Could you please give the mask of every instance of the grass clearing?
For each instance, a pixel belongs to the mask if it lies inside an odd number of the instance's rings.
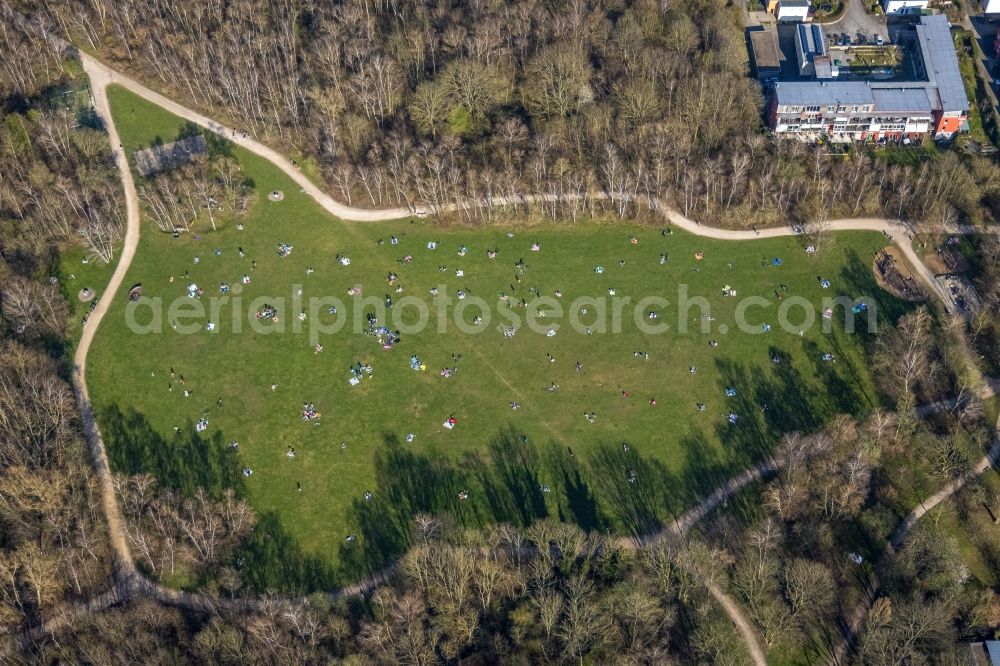
[[[956,33],[954,39],[959,60],[960,70],[970,107],[968,115],[969,133],[962,137],[963,142],[973,141],[982,146],[993,146],[998,131],[996,111],[985,92],[985,84],[980,77],[974,59],[979,57],[978,48],[972,32],[964,30]]]
[[[147,297],[164,299],[163,333],[138,335],[126,326],[126,297],[121,293],[103,322],[91,352],[87,378],[117,471],[149,471],[174,487],[235,487],[246,493],[263,518],[247,559],[253,586],[304,590],[361,575],[399,552],[407,540],[409,517],[415,511],[444,512],[469,525],[505,520],[523,524],[545,514],[575,521],[586,527],[627,533],[648,530],[671,519],[726,477],[767,453],[787,430],[814,430],[836,412],[863,412],[879,403],[865,350],[870,335],[844,333],[840,308],[832,334],[815,327],[783,331],[778,324],[776,295],[801,297],[814,306],[818,323],[823,297],[865,297],[884,325],[909,307],[877,289],[870,268],[872,254],[885,243],[881,233],[832,234],[815,256],[805,254],[802,237],[723,243],[624,222],[447,228],[429,220],[350,224],[330,217],[271,163],[235,147],[234,154],[261,194],[239,232],[233,219],[176,239],[146,223],[125,286],[141,282]],[[670,305],[656,307],[670,331],[645,335],[626,306],[620,333],[575,333],[564,316],[554,338],[524,329],[507,339],[495,327],[526,308],[496,310],[500,290],[518,303],[531,286],[567,307],[578,297],[591,297],[590,319],[613,287],[618,297],[664,296]],[[356,307],[346,291],[357,284],[375,303],[414,295],[426,304],[430,325],[385,352],[373,337],[349,332],[375,304]],[[156,140],[171,141],[183,125],[182,120],[114,86],[108,95],[127,154]],[[195,319],[197,332],[186,336],[170,328],[169,302],[185,302],[188,283],[198,283],[206,303],[224,281],[241,288],[239,309],[232,298],[214,315]],[[484,332],[462,332],[453,322],[442,335],[435,324],[443,313],[454,322],[454,310],[433,303],[429,290],[437,286],[453,296],[459,288],[495,306]],[[315,353],[308,329],[335,321],[323,305],[300,323],[296,316],[312,296],[342,299],[343,331],[319,337],[325,351]],[[276,306],[286,333],[254,333],[247,320],[265,302]],[[678,318],[680,288],[710,304],[713,321],[701,320],[697,306]],[[737,305],[752,294],[762,300],[746,311],[750,332],[736,331]],[[351,387],[349,367],[370,362],[375,373]],[[389,310],[404,315],[392,328],[416,323],[417,307]],[[322,418],[303,422],[302,403],[313,402]],[[405,292],[394,294],[385,277],[396,272]],[[478,309],[469,306],[460,316],[469,329]],[[425,372],[409,368],[413,353],[428,367]],[[518,284],[514,265],[521,258],[528,265]],[[205,416],[208,431],[196,435],[193,423]],[[279,243],[293,245],[291,255],[277,256]],[[459,424],[450,432],[441,425],[452,414]],[[265,194],[277,188],[286,196],[278,203]],[[734,286],[739,298],[723,296],[724,285]],[[791,321],[802,320],[801,307],[789,310]],[[335,262],[337,254],[351,257],[349,267]],[[459,368],[451,378],[438,374],[445,367]],[[837,355],[834,364],[820,360],[826,351]],[[735,426],[726,422],[729,411],[740,415]],[[246,465],[255,471],[248,479],[238,473]],[[538,319],[543,332],[556,319]],[[238,454],[225,445],[238,440]]]
[[[991,514],[981,502],[973,499],[971,490],[966,488],[931,511],[926,519],[933,522],[945,534],[955,540],[962,562],[967,566],[971,574],[982,587],[995,589],[999,582],[996,566],[1000,552],[1000,542],[997,537],[997,525],[993,522]],[[1000,490],[1000,475],[994,471],[983,474],[980,478],[982,483],[989,487],[989,492],[995,496]]]
[[[59,275],[60,285],[71,312],[66,339],[75,345],[82,332],[84,319],[103,295],[103,291],[114,271],[120,250],[120,243],[115,250],[114,263],[109,264],[99,260],[88,259],[86,250],[77,245],[70,245],[59,255]],[[84,287],[94,292],[94,298],[88,301],[80,301],[79,294]]]

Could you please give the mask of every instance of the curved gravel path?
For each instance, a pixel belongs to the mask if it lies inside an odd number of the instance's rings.
[[[730,618],[741,636],[756,666],[767,666],[766,654],[760,645],[755,631],[752,625],[745,616],[740,605],[727,593],[714,582],[706,579],[705,584],[710,594],[720,605]]]
[[[86,360],[96,331],[120,287],[135,254],[140,234],[138,197],[130,168],[122,151],[117,149],[115,156],[126,195],[127,225],[124,243],[116,269],[84,327],[74,358],[74,386],[102,492],[102,502],[107,519],[110,541],[116,556],[116,590],[101,597],[97,607],[126,601],[137,594],[145,594],[164,603],[199,609],[247,609],[274,604],[267,600],[226,600],[164,588],[144,578],[136,567],[122,527],[104,444],[95,420],[86,385]],[[233,136],[233,130],[150,89],[81,51],[84,70],[90,78],[94,107],[104,121],[112,146],[121,145],[109,108],[106,91],[107,85],[117,84],[181,117],[227,137]],[[286,158],[271,148],[253,139],[240,138],[238,144],[273,163],[308,193],[326,210],[341,219],[355,221],[381,221],[426,214],[426,210],[401,208],[370,210],[346,206],[336,201],[306,177]],[[830,221],[828,226],[831,231],[858,230],[879,231],[891,236],[923,282],[946,303],[950,303],[949,296],[916,254],[910,243],[898,241],[909,238],[909,227],[901,221],[881,218],[860,218]],[[667,528],[668,533],[683,534],[696,522],[747,484],[775,471],[779,463],[770,460],[762,462],[731,479]],[[790,227],[767,228],[756,231],[742,231],[703,226],[666,207],[661,207],[671,224],[696,235],[719,240],[749,240],[797,235],[798,231]],[[711,583],[708,589],[731,618],[743,637],[756,664],[766,663],[752,627],[743,615],[739,605],[721,589]],[[361,593],[384,581],[391,571],[391,567],[359,583],[335,592],[337,596]],[[548,196],[527,196],[517,199],[494,199],[491,205],[506,205],[551,200]],[[60,616],[31,632],[36,633],[55,630],[70,618]],[[972,233],[974,229],[956,228],[954,233]],[[456,204],[446,208],[454,210],[466,204]],[[303,600],[284,600],[284,603],[299,603]],[[957,489],[944,493],[941,499]]]
[[[126,232],[118,263],[112,276],[83,327],[80,339],[75,350],[73,364],[74,388],[86,435],[102,491],[102,503],[108,525],[109,539],[118,559],[116,571],[123,570],[137,575],[127,539],[122,528],[104,443],[95,419],[87,388],[86,377],[86,361],[95,333],[122,283],[136,252],[140,233],[139,203],[133,178],[123,151],[115,149],[115,157],[125,194],[127,218]],[[83,59],[84,70],[91,79],[92,100],[96,112],[104,122],[112,147],[120,146],[121,142],[112,119],[106,93],[106,83],[95,68],[93,59]]]
[[[342,219],[352,221],[385,221],[415,215],[426,215],[428,210],[420,208],[363,209],[347,206],[335,200],[315,184],[284,156],[268,146],[252,138],[242,138],[242,133],[172,100],[104,64],[91,56],[81,52],[80,56],[93,88],[103,89],[110,83],[121,85],[133,93],[168,110],[172,113],[227,138],[239,136],[235,143],[271,161],[330,213]],[[903,254],[925,284],[947,304],[951,304],[951,299],[916,253],[911,244],[897,239],[909,239],[910,226],[900,220],[872,217],[831,220],[826,225],[832,230],[842,231],[851,230],[879,231],[893,238]],[[693,234],[718,240],[749,240],[797,235],[797,231],[789,226],[752,230],[735,230],[704,226],[665,206],[658,205],[672,224]],[[490,199],[489,205],[499,206],[554,200],[552,195],[529,195],[517,198],[501,197]],[[444,211],[455,210],[469,206],[469,202],[446,205]],[[955,233],[966,233],[974,230],[956,227]],[[597,193],[590,196],[605,198],[607,194]],[[472,202],[472,205],[486,205],[487,202]]]
[[[238,138],[234,143],[271,161],[310,195],[326,210],[341,219],[355,221],[383,221],[402,218],[420,212],[406,208],[370,209],[353,208],[337,202],[308,178],[287,158],[268,146],[252,138]],[[231,141],[235,130],[178,103],[152,90],[133,79],[111,68],[88,54],[80,52],[79,56],[90,79],[92,90],[105,89],[108,84],[119,84],[135,94],[165,109],[178,116],[210,130]],[[105,119],[108,125],[112,124],[109,114]]]
[[[965,475],[948,483],[936,492],[925,499],[902,519],[885,544],[883,554],[899,549],[912,527],[925,515],[939,504],[961,490],[970,480],[996,466],[1000,458],[1000,419],[999,417],[994,430],[994,443],[987,454]],[[844,624],[842,640],[835,646],[830,657],[830,663],[836,666],[844,665],[850,663],[848,657],[856,648],[862,625],[874,603],[879,598],[881,591],[881,582],[873,575],[871,584]]]

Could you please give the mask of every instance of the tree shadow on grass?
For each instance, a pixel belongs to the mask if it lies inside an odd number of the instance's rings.
[[[771,375],[749,365],[721,359],[716,362],[721,378],[719,393],[729,388],[735,389],[736,395],[725,398],[724,413],[720,415],[715,430],[733,470],[747,466],[768,455],[782,434],[800,427],[803,420],[811,411],[802,379],[787,360],[778,364]],[[736,416],[735,424],[728,421],[730,413]]]
[[[197,433],[192,423],[187,424],[169,440],[160,435],[142,414],[131,408],[124,412],[115,404],[101,411],[100,422],[112,471],[125,474],[152,474],[161,485],[178,491],[187,496],[193,496],[200,487],[218,500],[230,488],[240,497],[247,496],[239,454],[225,445],[222,433],[217,431],[207,438]],[[286,529],[275,512],[258,513],[255,528],[237,550],[234,559],[245,585],[255,593],[274,592],[288,594],[303,594],[331,587],[336,582],[333,570],[322,558],[306,554]]]
[[[293,536],[286,530],[277,514],[270,511],[259,515],[254,529],[238,550],[236,558],[237,567],[245,584],[255,593],[272,593],[305,595],[319,590],[330,589],[336,585],[337,579],[334,570],[324,558],[305,553]]]
[[[840,339],[836,336],[828,336],[829,348],[821,348],[814,342],[808,341],[803,344],[803,349],[813,365],[813,372],[821,384],[825,387],[823,403],[826,408],[819,413],[825,418],[838,413],[857,414],[868,410],[877,404],[878,396],[872,396],[866,387],[858,369],[850,355],[845,352]],[[835,361],[823,361],[823,353],[833,353]]]
[[[703,432],[696,432],[682,439],[681,447],[685,453],[684,467],[680,474],[680,479],[675,488],[680,490],[668,499],[673,507],[676,515],[680,515],[684,510],[694,505],[728,480],[739,470],[739,464],[735,462],[707,438]]]
[[[788,432],[807,432],[817,429],[822,423],[822,415],[827,409],[819,407],[826,404],[829,391],[817,391],[809,382],[792,359],[779,357],[781,362],[772,365],[770,373],[757,373],[751,388],[754,403],[759,407],[755,412],[761,414],[760,419],[769,437],[768,450]],[[811,343],[802,343],[806,354],[819,354]],[[771,347],[768,355],[781,354],[779,350]],[[760,407],[767,404],[767,412],[759,412]]]
[[[678,482],[660,461],[643,457],[633,446],[603,444],[592,453],[589,465],[591,479],[605,514],[609,516],[611,524],[620,531],[637,538],[658,531],[671,513],[666,499],[669,489],[677,487]]]
[[[194,424],[189,422],[169,440],[157,432],[143,414],[131,408],[123,412],[118,405],[112,405],[100,411],[99,419],[112,472],[132,475],[146,473],[153,475],[161,485],[177,490],[187,496],[193,496],[198,488],[203,488],[215,499],[220,499],[226,489],[233,489],[241,498],[246,494],[238,455],[223,444],[223,434],[217,431],[208,437],[196,432]]]
[[[769,373],[745,364],[722,360],[716,362],[722,378],[720,391],[730,387],[736,389],[737,395],[727,399],[726,408],[739,418],[734,425],[724,421],[716,429],[719,438],[727,451],[744,467],[770,453],[784,435],[791,432],[809,433],[815,431],[835,415],[843,413],[855,415],[866,411],[875,403],[865,388],[859,371],[845,354],[835,353],[836,362],[822,361],[823,353],[843,351],[834,341],[829,348],[822,348],[811,340],[802,342],[802,348],[809,361],[808,367],[798,365],[774,347],[768,348],[769,357],[779,354],[779,363],[773,364]]]
[[[403,554],[411,543],[411,529],[414,517],[421,513],[450,518],[461,526],[476,527],[503,522],[525,526],[550,514],[541,488],[545,474],[540,453],[520,432],[508,427],[500,430],[487,446],[488,460],[475,453],[469,453],[457,461],[443,455],[419,453],[401,443],[395,435],[387,435],[375,454],[376,485],[371,500],[356,500],[351,507],[351,524],[355,526],[357,539],[343,544],[340,549],[340,559],[347,576],[364,576],[383,567]],[[462,492],[468,492],[468,500],[460,497]]]
[[[715,431],[725,453],[723,459],[694,458],[689,464],[688,483],[704,490],[711,481],[716,487],[726,479],[720,477],[723,472],[731,474],[770,456],[785,434],[792,432],[810,433],[816,430],[839,410],[839,400],[855,401],[853,390],[848,385],[831,388],[828,377],[822,387],[807,379],[796,365],[776,348],[768,348],[768,358],[779,355],[779,363],[771,365],[770,372],[747,364],[721,359],[716,363],[721,379],[720,394],[728,388],[735,389],[736,395],[726,398],[724,414],[720,415]],[[685,448],[691,456],[710,450],[708,446],[689,443]],[[806,352],[819,359],[819,353],[812,343],[806,342]],[[736,415],[736,423],[730,423],[727,418],[730,413]],[[831,391],[841,392],[847,395],[831,398]]]
[[[914,309],[916,304],[901,300],[881,288],[877,283],[873,269],[874,257],[862,258],[855,249],[846,251],[846,262],[840,273],[840,277],[844,285],[844,289],[851,299],[863,298],[870,308],[874,308],[877,319],[877,328],[893,325],[901,316]],[[864,330],[863,324],[857,328],[857,334],[862,336],[862,343],[867,352],[871,352],[876,339],[875,331]]]
[[[604,515],[598,501],[573,454],[571,457],[569,450],[553,444],[548,447],[545,455],[547,472],[562,492],[559,496],[558,505],[558,516],[561,521],[572,522],[589,531],[598,531],[606,529],[609,523],[608,518]]]
[[[765,485],[760,481],[747,486],[740,492],[735,494],[720,505],[718,510],[723,511],[735,517],[741,526],[746,529],[758,523],[765,517],[763,492]]]
[[[200,135],[204,137],[206,142],[207,151],[210,158],[214,158],[219,156],[234,157],[233,150],[234,144],[227,138],[218,134],[214,131],[210,131],[190,121],[186,121],[180,125],[175,141],[189,138]]]
[[[411,447],[402,445],[395,435],[386,434],[382,445],[376,450],[374,458],[376,483],[371,500],[358,499],[353,502],[349,522],[356,527],[356,539],[340,546],[340,560],[346,575],[353,578],[365,576],[383,567],[403,554],[411,544],[411,529],[413,518],[421,512],[437,516],[451,516],[461,523],[467,516],[457,504],[465,503],[458,499],[458,493],[467,489],[469,481],[459,464],[440,456],[432,456],[414,452]]]
[[[491,464],[480,466],[478,473],[480,484],[494,521],[511,523],[524,528],[537,519],[546,517],[548,513],[542,488],[542,468],[539,452],[522,434],[507,426],[491,439],[488,448]]]

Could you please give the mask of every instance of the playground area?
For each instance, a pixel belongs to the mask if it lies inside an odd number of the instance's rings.
[[[875,256],[873,267],[873,271],[881,288],[903,300],[911,302],[918,302],[926,300],[927,296],[925,290],[913,275],[911,270],[897,248],[889,246],[879,251]]]

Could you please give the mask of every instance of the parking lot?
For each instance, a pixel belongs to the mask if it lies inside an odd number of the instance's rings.
[[[886,23],[884,17],[870,15],[865,11],[863,3],[858,0],[845,0],[846,4],[845,10],[841,18],[837,21],[823,25],[824,31],[831,33],[846,33],[854,43],[864,39],[861,43],[874,42],[874,36],[879,35],[886,39],[887,35]]]
[[[888,42],[884,22],[879,33],[846,33],[843,28],[845,24],[843,20],[834,24],[822,25],[829,53],[840,69],[840,77],[846,79],[912,80],[913,72],[909,55],[906,50]],[[778,47],[781,52],[781,71],[780,80],[787,81],[803,80],[798,71],[795,41],[795,35],[798,24],[780,23],[776,26]],[[876,36],[880,37],[883,44],[879,45]]]

